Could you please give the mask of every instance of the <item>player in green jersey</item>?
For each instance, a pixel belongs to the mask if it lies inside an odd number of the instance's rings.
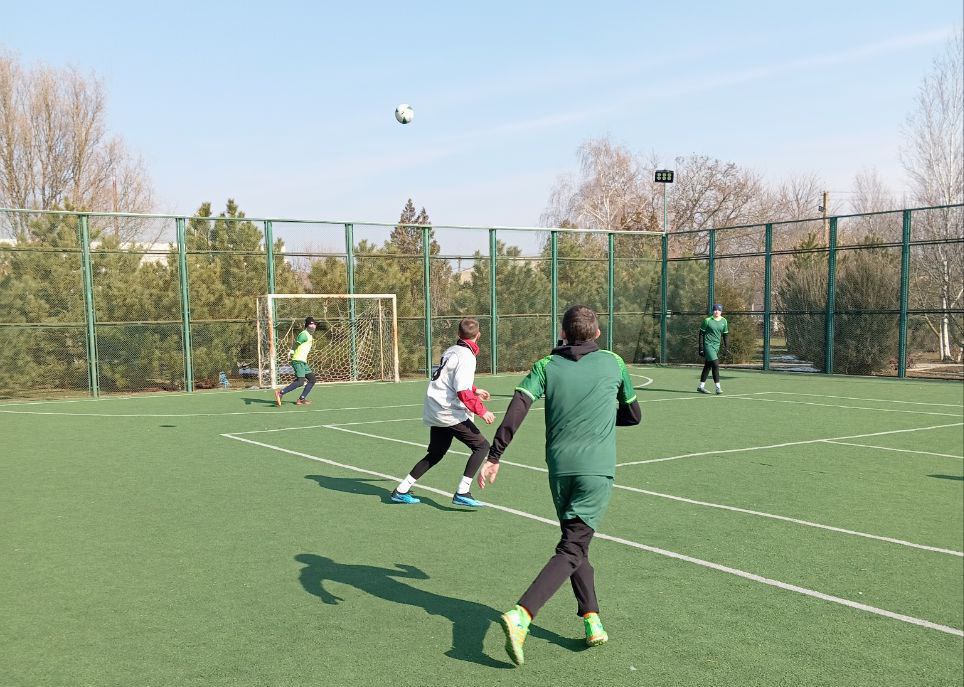
[[[550,489],[562,532],[554,554],[513,608],[501,616],[508,655],[517,666],[524,662],[522,646],[532,619],[565,581],[569,579],[577,601],[577,612],[584,622],[587,644],[594,647],[609,640],[600,620],[594,582],[594,570],[589,561],[588,548],[610,501],[616,465],[616,425],[639,425],[641,413],[626,365],[617,354],[599,348],[595,341],[600,335],[596,314],[586,306],[574,305],[566,310],[562,323],[563,344],[555,348],[550,355],[537,362],[515,391],[478,478],[480,488],[496,480],[500,458],[534,401],[545,395],[546,457]]]
[[[304,328],[297,336],[295,340],[295,347],[291,355],[291,362],[296,378],[293,382],[283,389],[275,391],[275,397],[276,405],[280,407],[282,403],[282,397],[286,394],[297,389],[306,384],[305,388],[296,401],[296,405],[307,405],[312,402],[306,399],[318,379],[308,365],[308,356],[313,343],[312,335],[318,326],[313,317],[306,317]]]
[[[723,305],[714,303],[712,316],[705,318],[701,324],[699,332],[699,355],[705,359],[697,392],[706,394],[710,393],[705,389],[705,383],[709,372],[712,371],[716,394],[722,394],[719,372],[719,356],[726,353],[728,338],[728,324],[726,319],[722,317]]]

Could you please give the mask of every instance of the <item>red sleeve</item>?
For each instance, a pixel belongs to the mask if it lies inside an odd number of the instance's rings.
[[[464,390],[457,393],[458,397],[468,410],[477,415],[481,416],[488,412],[487,410],[481,401],[476,395],[474,385],[472,390]]]

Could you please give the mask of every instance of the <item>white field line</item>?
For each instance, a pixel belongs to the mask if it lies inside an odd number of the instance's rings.
[[[961,413],[948,413],[929,411],[886,408],[867,407],[813,402],[807,401],[798,401],[750,397],[746,395],[739,396],[740,399],[753,401],[792,404],[827,407],[835,408],[868,410],[878,412],[913,414],[918,414],[953,417],[961,417]]]
[[[654,379],[647,376],[631,373],[629,373],[631,377],[635,377],[644,379],[649,380],[643,384],[639,385],[639,387],[644,387],[649,385],[653,383]]]
[[[370,424],[378,424],[392,422],[398,422],[421,421],[423,417],[415,417],[411,418],[401,418],[386,420],[372,420],[330,424],[323,424],[307,426],[299,426],[268,430],[261,430],[238,432],[232,433],[239,435],[307,429],[312,429],[324,427],[335,427],[354,426]],[[637,401],[640,403],[647,403],[677,401],[695,400],[700,397],[695,396],[680,398],[665,398],[642,400]],[[530,412],[545,411],[545,405],[530,408]],[[740,395],[731,395],[724,398],[740,398]],[[497,412],[493,411],[496,416],[502,414],[502,411]],[[753,392],[756,393],[769,393],[767,392]],[[411,404],[414,405],[423,405],[421,404]]]
[[[730,574],[741,578],[870,613],[955,636],[964,637],[964,630],[883,609],[743,571],[738,569],[637,542],[600,533],[596,533],[595,537],[641,550]],[[222,434],[223,437],[263,448],[280,452],[336,467],[389,480],[401,481],[398,477],[330,460],[302,452],[292,450],[228,434]],[[485,503],[489,509],[500,511],[552,526],[557,528],[559,522],[527,512],[495,504]],[[448,498],[451,493],[438,489],[420,485],[420,489]]]
[[[178,418],[201,417],[236,416],[263,414],[269,414],[280,415],[288,413],[310,413],[344,411],[396,409],[394,408],[421,407],[423,403],[393,405],[329,408],[319,408],[315,409],[302,407],[297,410],[279,410],[275,408],[268,410],[232,411],[213,413],[148,413],[144,414],[106,413],[79,413],[58,411],[5,410],[0,406],[0,413],[16,414],[64,416],[99,417],[122,418],[126,417],[137,418]]]
[[[879,402],[917,405],[959,408],[964,412],[964,404],[935,403],[931,402],[921,402],[886,399],[855,397],[830,395],[780,391],[769,391],[768,394],[773,394],[814,397],[839,399],[846,400],[871,401]]]
[[[893,451],[907,453],[918,454],[959,459],[964,459],[964,456],[958,455],[933,452],[880,446],[831,440],[827,440],[826,443],[838,444],[873,449]]]
[[[892,434],[923,431],[942,428],[962,426],[964,422],[922,427],[887,431],[872,433],[814,439],[751,447],[701,452],[691,453],[646,460],[618,463],[616,467],[621,467],[669,461],[692,457],[734,453],[781,448],[789,446],[809,444],[886,435]]]
[[[254,393],[267,390],[259,388],[231,388],[233,389],[187,392],[145,392],[133,395],[113,395],[96,398],[53,399],[13,402],[0,402],[0,408],[11,406],[38,405],[46,405],[66,403],[101,403],[109,401],[148,399],[162,399],[177,396],[188,396],[197,398],[232,393]],[[397,382],[380,381],[358,382],[318,382],[327,387],[342,385],[362,386],[369,385],[379,386],[394,384],[426,383],[427,379],[404,379]],[[482,373],[476,376],[482,378],[523,377],[526,373],[505,373],[493,375]]]
[[[851,535],[959,557],[964,557],[964,552],[914,543],[909,541],[842,528],[785,516],[677,496],[628,486],[615,483],[614,488],[636,493],[707,507],[792,523]],[[345,432],[362,436],[425,448],[426,444],[397,439],[343,428],[337,425],[325,425],[324,428]],[[549,471],[545,468],[501,460],[500,463],[544,473]],[[468,456],[468,452],[450,449],[450,453]]]

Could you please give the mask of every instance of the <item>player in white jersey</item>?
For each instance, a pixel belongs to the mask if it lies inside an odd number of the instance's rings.
[[[408,493],[416,481],[444,457],[454,438],[466,445],[472,452],[453,498],[455,505],[478,507],[483,504],[474,499],[470,492],[470,486],[476,473],[488,454],[489,444],[473,421],[473,415],[479,415],[486,424],[492,424],[496,416],[482,405],[491,396],[486,390],[475,387],[474,378],[480,333],[478,320],[466,318],[459,322],[459,341],[445,351],[428,387],[424,403],[423,422],[430,427],[430,440],[426,456],[417,463],[392,493],[391,500],[398,503],[417,504],[421,500]]]

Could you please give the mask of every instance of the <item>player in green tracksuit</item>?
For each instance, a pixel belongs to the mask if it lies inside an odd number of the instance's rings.
[[[721,354],[725,354],[728,340],[728,324],[726,319],[722,317],[723,305],[714,303],[712,316],[705,318],[701,324],[699,334],[699,354],[705,361],[697,391],[706,394],[710,393],[705,389],[705,383],[709,372],[712,371],[716,394],[722,394],[719,372],[719,358]]]
[[[317,380],[316,376],[308,365],[308,356],[313,343],[312,335],[318,326],[313,317],[306,317],[304,328],[295,338],[295,348],[292,352],[291,363],[296,379],[282,390],[275,389],[275,404],[280,407],[284,395],[305,385],[305,388],[296,401],[296,405],[307,405],[311,403],[307,397]]]
[[[545,396],[546,456],[550,489],[562,532],[556,551],[514,608],[501,616],[509,657],[519,666],[523,661],[522,647],[531,620],[566,580],[570,580],[578,605],[577,612],[584,620],[587,645],[594,646],[609,640],[600,620],[594,582],[594,570],[587,557],[590,542],[607,508],[611,495],[616,463],[616,425],[638,425],[642,416],[627,368],[619,355],[600,349],[594,341],[600,336],[596,315],[590,308],[576,304],[565,311],[562,323],[565,345],[557,346],[550,355],[536,362],[529,374],[519,384],[496,435],[487,460],[478,476],[479,487],[495,481],[501,456],[535,400]]]

